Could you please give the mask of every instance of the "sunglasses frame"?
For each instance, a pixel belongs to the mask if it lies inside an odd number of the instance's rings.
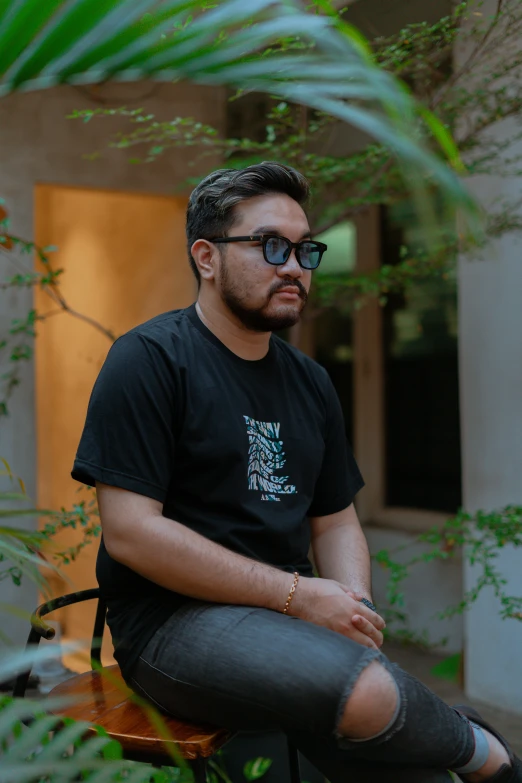
[[[278,234],[255,234],[257,235],[229,237],[214,238],[207,240],[213,243],[226,243],[235,242],[258,241],[262,242],[264,260],[271,265],[276,266],[282,266],[287,262],[293,248],[300,268],[310,271],[317,269],[327,248],[327,244],[311,239],[306,239],[296,243],[292,242],[287,238]],[[284,240],[290,249],[288,257],[283,263],[279,264],[269,260],[266,253],[266,245],[268,240],[274,238]],[[303,266],[300,259],[300,246],[304,243],[311,243],[317,246],[320,252],[319,260],[316,266],[312,267]]]

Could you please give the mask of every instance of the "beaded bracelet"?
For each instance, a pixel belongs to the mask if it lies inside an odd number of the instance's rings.
[[[283,614],[287,614],[293,597],[296,590],[300,575],[298,572],[294,572],[294,580],[287,599],[283,612]]]

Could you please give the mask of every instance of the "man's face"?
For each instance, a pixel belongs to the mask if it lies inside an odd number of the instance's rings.
[[[221,252],[216,278],[216,284],[223,301],[239,320],[249,329],[261,332],[276,331],[293,325],[297,322],[306,303],[311,281],[311,271],[303,269],[298,264],[294,249],[285,265],[275,267],[264,260],[261,242],[240,242],[219,245]],[[310,230],[306,216],[300,205],[285,194],[271,194],[252,198],[236,207],[236,221],[228,233],[229,237],[259,234],[277,234],[296,242],[310,237]]]

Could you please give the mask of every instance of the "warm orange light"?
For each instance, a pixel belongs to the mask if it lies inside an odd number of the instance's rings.
[[[186,200],[180,197],[38,185],[36,189],[36,241],[39,246],[53,245],[59,248],[53,255],[53,268],[65,270],[60,277],[60,290],[71,309],[89,316],[117,336],[163,311],[187,306],[195,300],[195,283],[186,258],[184,229]],[[38,458],[38,504],[44,508],[70,508],[79,501],[78,484],[71,479],[70,472],[83,425],[91,389],[111,344],[110,338],[84,320],[64,313],[41,322],[36,343],[36,379]],[[54,579],[52,591],[63,593],[95,586],[95,563],[97,544],[91,544],[83,550],[77,560],[62,570],[70,582]],[[63,625],[63,639],[88,639],[92,634],[95,607],[89,602],[60,610],[58,618]],[[56,311],[56,306],[41,289],[35,292],[36,312]],[[82,532],[68,529],[59,537],[61,551],[76,544]],[[88,655],[80,662],[67,659],[67,664],[76,668],[89,668]],[[104,650],[104,663],[110,663],[110,649],[108,645]]]

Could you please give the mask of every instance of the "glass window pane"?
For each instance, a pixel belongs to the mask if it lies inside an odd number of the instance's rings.
[[[461,476],[457,336],[457,288],[455,275],[451,274],[445,279],[438,278],[413,285],[403,294],[390,296],[383,313],[384,366],[385,383],[386,497],[386,505],[453,512],[461,505]],[[388,212],[383,209],[382,250],[384,263],[398,263],[403,233],[391,221]]]
[[[353,326],[351,314],[340,313],[333,309],[325,309],[315,319],[314,335],[315,339],[315,358],[328,372],[339,396],[344,416],[347,436],[350,443],[353,443]],[[314,274],[341,274],[354,270],[356,255],[356,229],[354,224],[348,221],[343,221],[327,231],[315,237],[318,241],[325,242],[328,247],[320,266]]]
[[[349,272],[353,270],[355,266],[356,254],[356,229],[354,224],[349,221],[344,221],[313,238],[327,244],[328,248],[324,255],[320,265],[314,274],[336,274]]]

